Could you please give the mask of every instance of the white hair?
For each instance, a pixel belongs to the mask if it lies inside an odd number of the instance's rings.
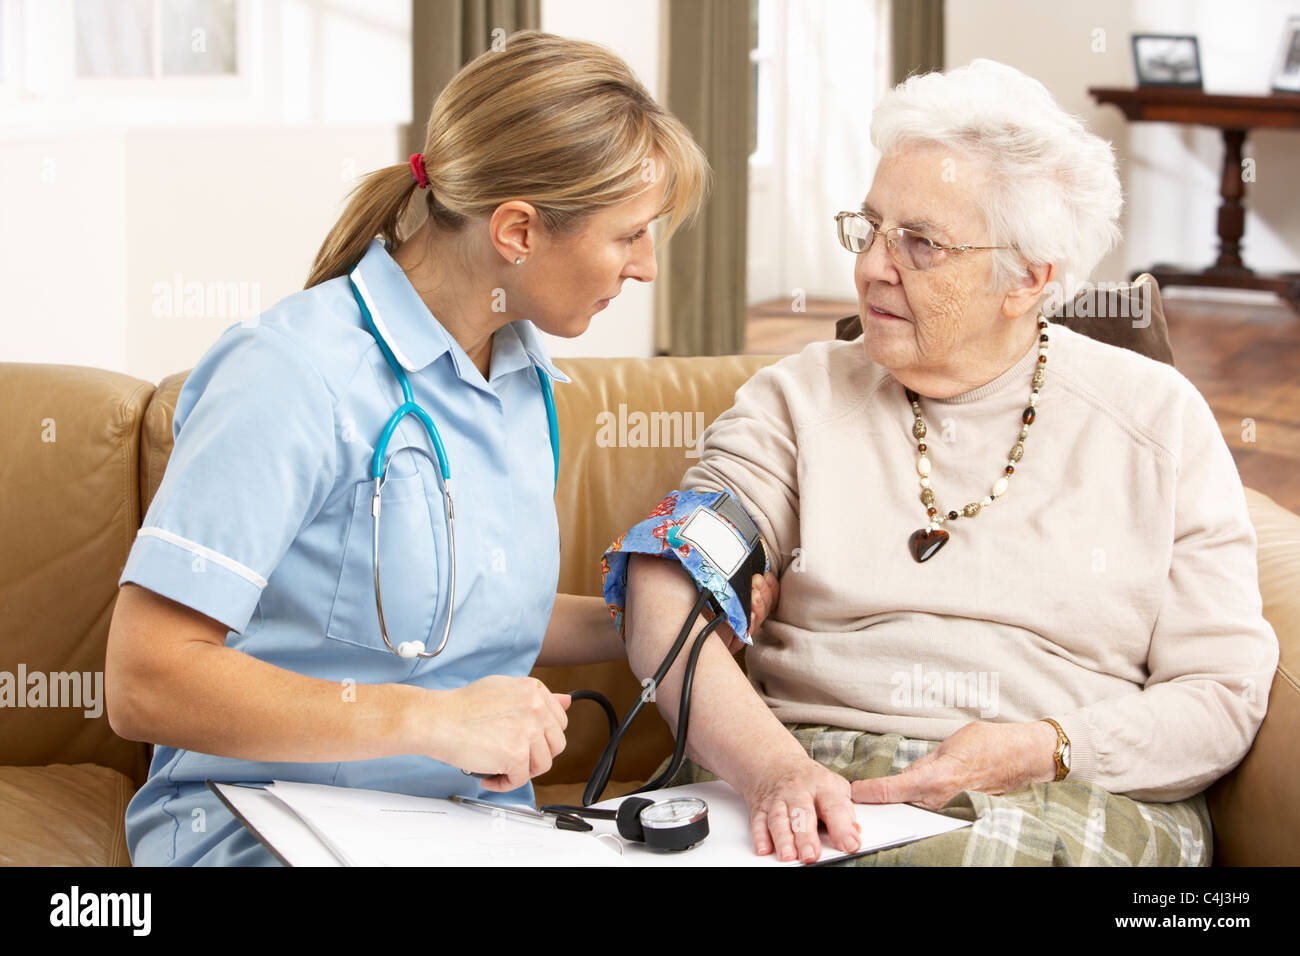
[[[1110,143],[1089,132],[1079,118],[1064,111],[1040,82],[1009,66],[987,59],[974,59],[968,66],[910,77],[885,94],[874,110],[870,131],[872,143],[884,156],[911,145],[934,144],[951,148],[982,162],[990,180],[978,200],[991,245],[1007,245],[1015,248],[991,251],[993,286],[1003,289],[1024,273],[1024,263],[1056,263],[1055,289],[1049,284],[1045,297],[1070,296],[1121,238],[1118,217],[1124,200]]]

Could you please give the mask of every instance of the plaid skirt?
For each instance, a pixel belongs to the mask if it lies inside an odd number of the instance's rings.
[[[939,813],[972,823],[968,827],[841,861],[831,865],[876,866],[1209,866],[1212,852],[1212,829],[1204,792],[1178,802],[1142,802],[1110,793],[1090,782],[1066,781],[1036,784],[1002,796],[967,790],[956,795]],[[791,724],[787,726],[813,760],[851,781],[896,774],[938,745],[939,741],[911,740],[896,734],[874,734],[819,725]],[[687,758],[666,787],[719,779]]]

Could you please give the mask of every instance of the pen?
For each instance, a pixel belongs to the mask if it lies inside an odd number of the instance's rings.
[[[556,829],[578,832],[588,832],[593,829],[592,825],[574,814],[566,813],[545,813],[529,808],[496,804],[474,798],[454,795],[449,798],[452,802],[480,812],[504,815],[521,821]]]

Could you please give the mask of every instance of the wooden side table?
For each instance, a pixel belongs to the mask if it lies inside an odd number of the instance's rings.
[[[1099,104],[1117,105],[1129,121],[1155,121],[1202,125],[1222,129],[1225,146],[1218,219],[1219,254],[1214,265],[1198,270],[1162,264],[1135,271],[1130,278],[1149,271],[1161,287],[1173,285],[1225,287],[1272,291],[1286,300],[1295,312],[1300,313],[1300,273],[1261,274],[1244,265],[1240,249],[1244,228],[1244,206],[1245,186],[1241,167],[1243,143],[1250,128],[1300,129],[1300,94],[1277,93],[1267,96],[1204,93],[1198,89],[1167,87],[1142,87],[1130,89],[1090,87],[1089,92]]]

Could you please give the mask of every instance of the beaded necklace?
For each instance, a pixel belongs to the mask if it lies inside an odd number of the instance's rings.
[[[1046,318],[1040,313],[1038,317],[1039,339],[1039,354],[1031,388],[1029,403],[1022,412],[1022,424],[1018,440],[1011,450],[1003,474],[994,483],[989,494],[979,501],[967,503],[960,512],[951,509],[945,516],[934,504],[935,498],[930,479],[931,462],[925,454],[927,447],[923,440],[928,431],[921,414],[918,393],[904,387],[914,415],[913,434],[918,441],[918,457],[917,468],[921,490],[920,497],[930,520],[928,526],[917,530],[910,535],[908,543],[912,555],[917,562],[923,562],[934,556],[948,541],[950,534],[940,526],[947,521],[955,521],[960,517],[973,518],[1006,492],[1010,478],[1024,451],[1024,442],[1036,417],[1035,409],[1043,383],[1049,341]]]

